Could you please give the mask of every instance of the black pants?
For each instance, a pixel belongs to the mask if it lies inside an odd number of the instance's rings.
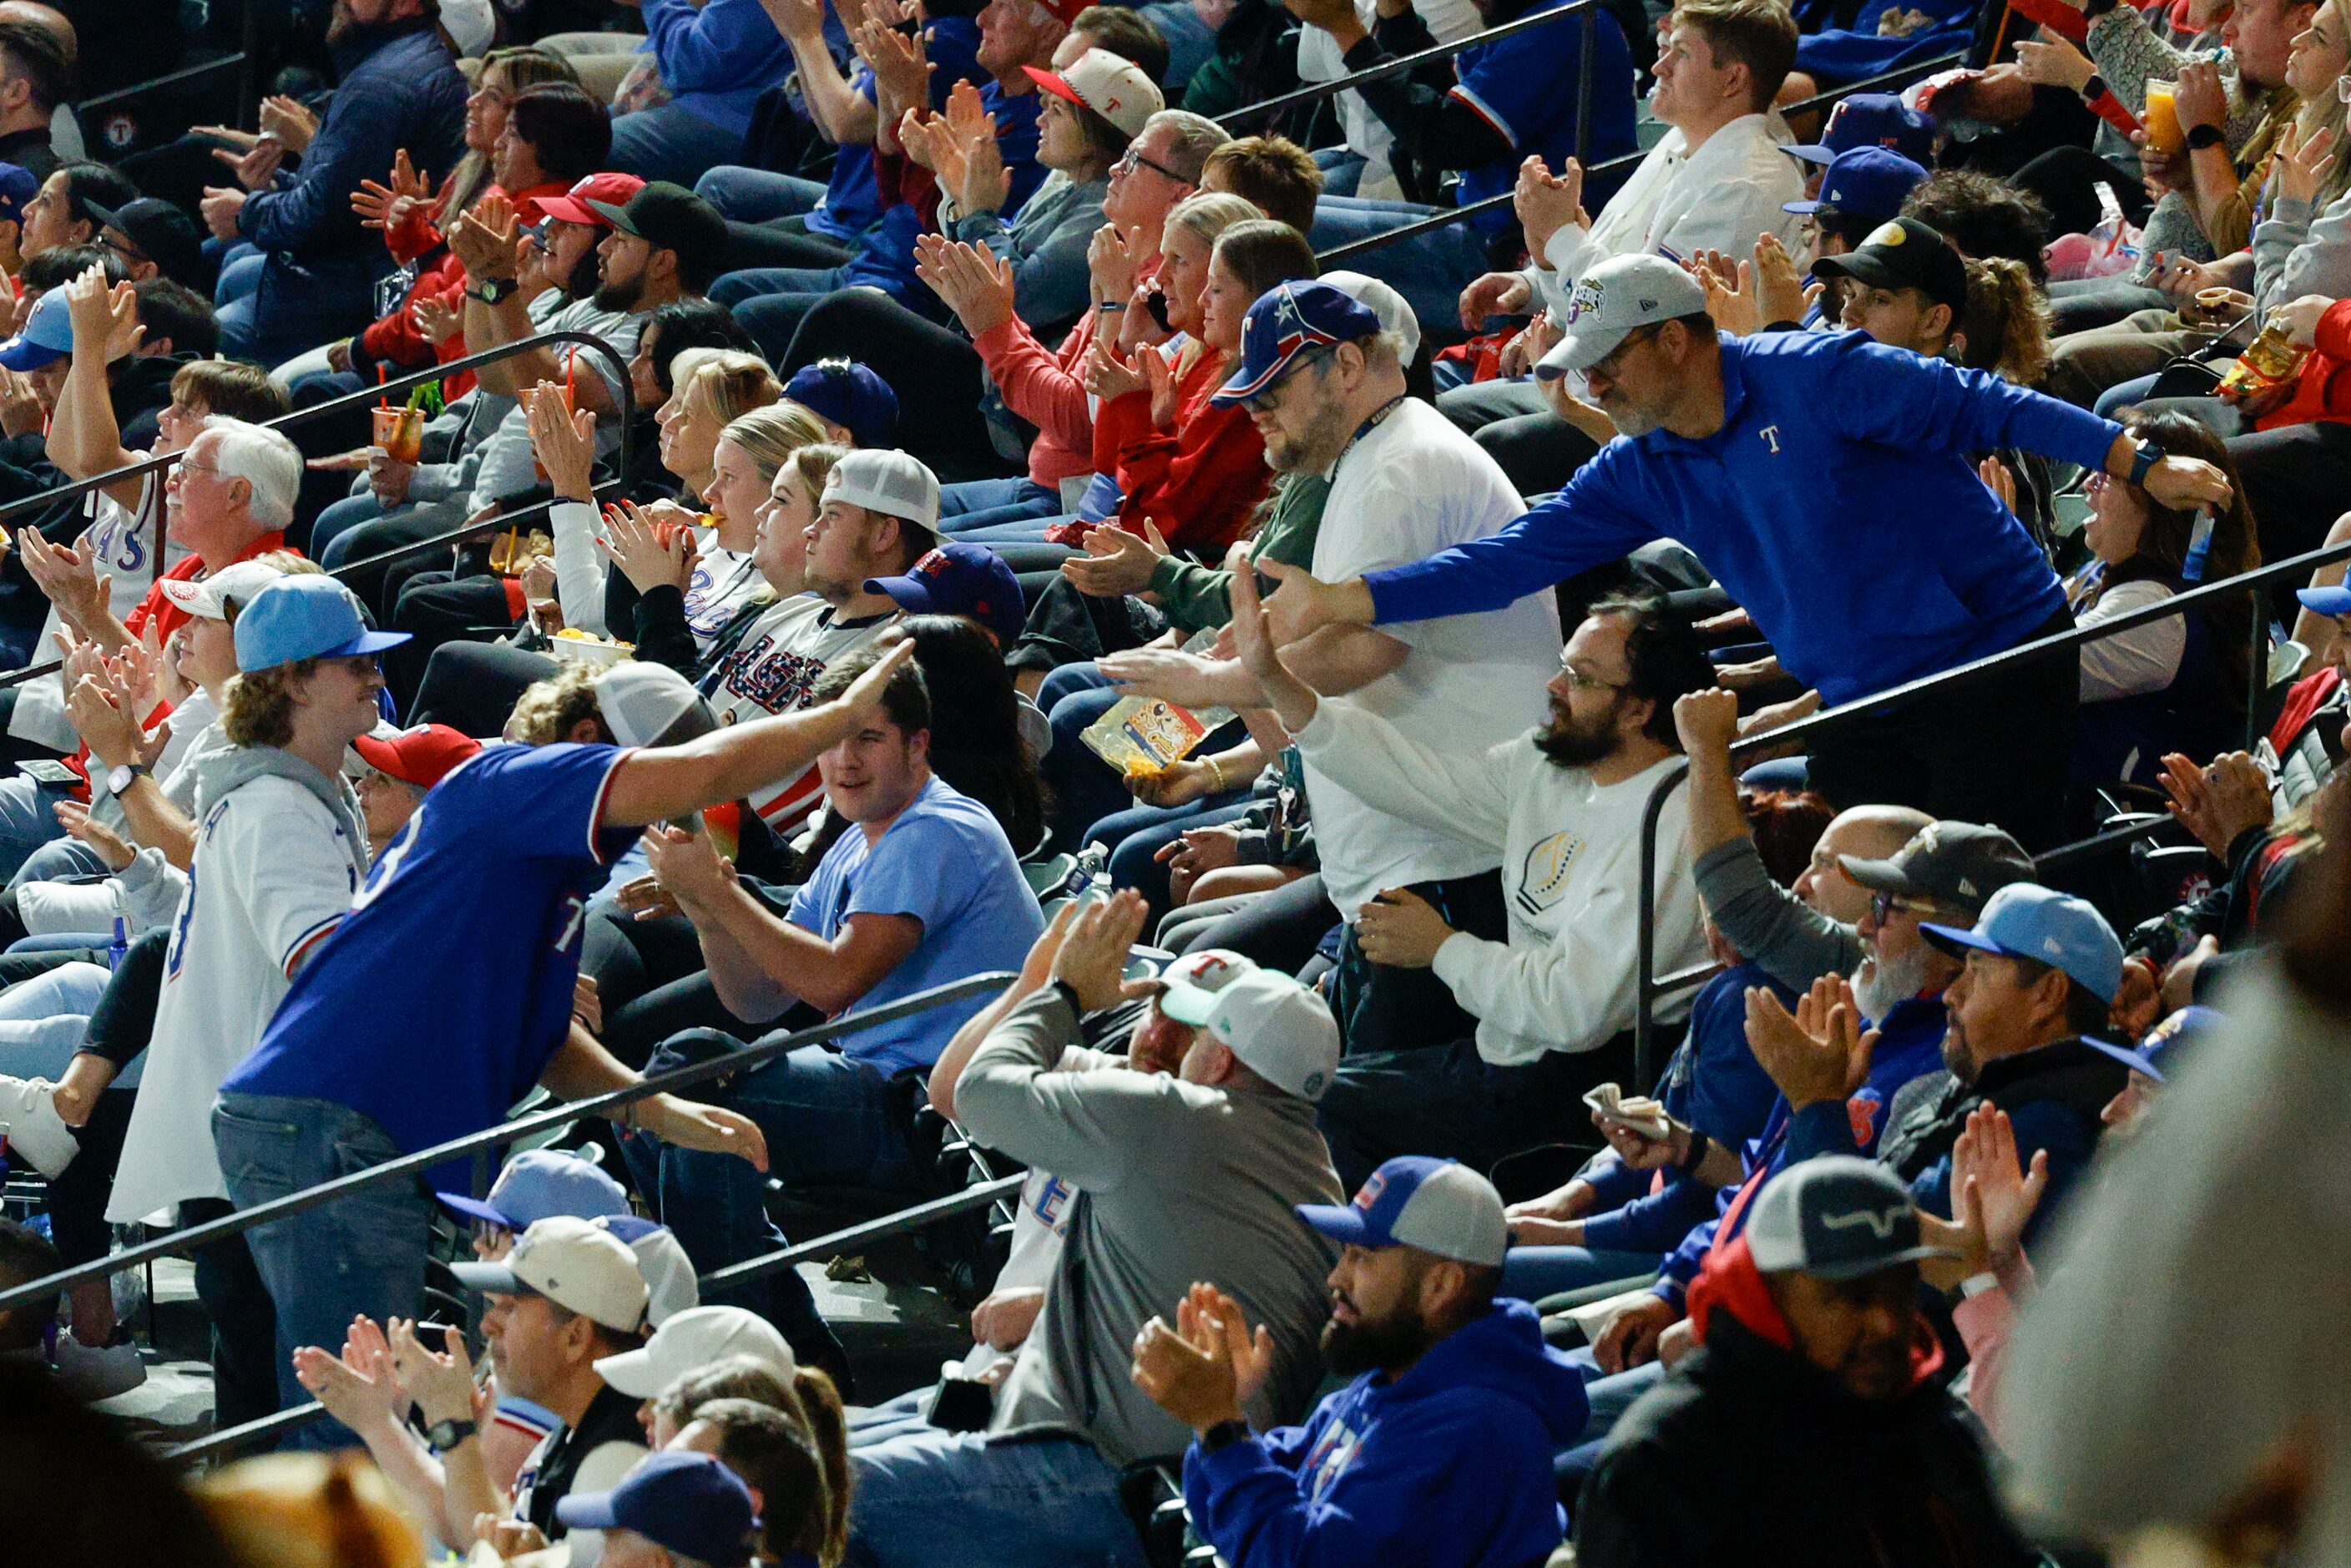
[[[829,267],[847,265],[856,255],[852,246],[807,228],[804,214],[764,224],[751,224],[727,220],[726,271],[772,267]]]
[[[2011,175],[2008,182],[2040,198],[2053,214],[2053,234],[2090,233],[2103,219],[2095,186],[2102,183],[2110,186],[2126,220],[2143,225],[2151,207],[2139,170],[2126,170],[2082,146],[2060,145],[2035,156]]]
[[[1429,967],[1409,968],[1376,964],[1367,958],[1357,945],[1353,909],[1338,911],[1347,923],[1327,990],[1346,1055],[1425,1049],[1473,1034],[1476,1021],[1455,999],[1448,986]],[[1454,928],[1490,940],[1507,940],[1508,929],[1499,872],[1489,872],[1471,876],[1414,883],[1409,890],[1427,900]]]
[[[830,295],[802,316],[778,368],[786,376],[828,357],[850,357],[865,362],[896,391],[900,400],[898,444],[931,465],[944,483],[1001,476],[1016,471],[996,449],[980,409],[984,390],[984,366],[976,350],[958,329],[933,322],[886,296],[866,289],[847,289]]]
[[[620,1061],[640,1070],[663,1040],[689,1029],[716,1029],[748,1038],[760,1032],[761,1026],[734,1017],[719,1000],[705,970],[698,940],[690,923],[679,915],[641,921],[616,907],[601,906],[589,916],[584,932],[580,970],[596,981],[604,1019],[603,1042]]]
[[[2351,507],[2351,424],[2320,421],[2229,438],[2227,447],[2237,463],[2257,525],[2263,560],[2273,562],[2321,547],[2333,523]]]
[[[1629,1034],[1588,1053],[1548,1052],[1529,1064],[1498,1067],[1480,1059],[1473,1039],[1462,1039],[1431,1049],[1347,1055],[1320,1103],[1320,1119],[1343,1189],[1353,1191],[1386,1159],[1405,1153],[1456,1158],[1484,1173],[1508,1155],[1559,1140],[1563,1132],[1584,1124],[1580,1097],[1602,1081],[1625,1082],[1632,1063]]]
[[[441,722],[470,736],[486,739],[500,737],[517,699],[532,685],[562,668],[556,659],[506,643],[449,643],[434,651],[418,687],[411,717],[413,723]]]
[[[1187,938],[1180,955],[1213,949],[1238,952],[1264,967],[1295,974],[1314,957],[1324,936],[1339,923],[1338,915],[1325,894],[1319,872],[1257,895]]]
[[[398,587],[395,610],[389,623],[392,629],[411,633],[411,641],[386,651],[382,661],[387,682],[402,713],[411,706],[435,651],[446,643],[484,641],[488,635],[480,628],[496,627],[501,636],[512,621],[503,577],[486,573],[459,577],[446,570],[423,570],[410,576]]]
[[[2078,702],[2078,655],[2070,648],[1959,688],[1902,703],[1821,738],[1812,747],[1808,767],[1810,784],[1839,810],[1867,803],[1909,805],[1940,819],[1998,825],[2032,851],[2046,850],[2061,841]],[[2071,620],[2062,612],[2032,633],[2035,638],[2067,629]]]
[[[215,1427],[222,1429],[270,1415],[278,1408],[275,1305],[242,1235],[195,1250],[194,1288],[212,1322]],[[183,1201],[180,1211],[183,1226],[196,1226],[235,1213],[235,1206],[224,1198]]]

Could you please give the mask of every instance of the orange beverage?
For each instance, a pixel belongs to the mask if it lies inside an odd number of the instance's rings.
[[[2144,124],[2148,146],[2157,152],[2168,156],[2176,156],[2185,149],[2185,135],[2177,113],[2175,96],[2176,82],[2150,78],[2146,85]]]
[[[424,411],[412,407],[394,408],[380,406],[371,410],[373,444],[382,449],[394,461],[413,465],[420,460]]]

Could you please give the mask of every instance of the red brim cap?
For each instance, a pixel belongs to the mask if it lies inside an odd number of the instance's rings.
[[[428,789],[482,749],[480,742],[446,726],[432,723],[387,739],[365,735],[353,741],[353,748],[371,768],[417,788]]]
[[[1080,107],[1089,107],[1064,77],[1055,72],[1024,65],[1022,68],[1040,89]]]
[[[566,194],[538,198],[538,204],[541,212],[549,218],[601,227],[611,227],[610,223],[583,204]]]

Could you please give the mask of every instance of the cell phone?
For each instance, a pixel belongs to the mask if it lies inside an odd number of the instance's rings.
[[[1168,315],[1168,303],[1164,291],[1155,289],[1144,298],[1145,308],[1160,330],[1165,331],[1173,330]]]
[[[73,789],[85,781],[70,768],[59,762],[44,759],[35,759],[17,763],[18,771],[44,788]]]

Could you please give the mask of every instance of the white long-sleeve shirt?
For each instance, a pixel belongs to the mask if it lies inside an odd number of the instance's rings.
[[[2080,697],[2083,702],[2098,702],[2165,690],[2178,675],[2186,648],[2186,628],[2182,617],[2173,616],[2083,644],[2080,651]],[[2076,619],[2078,627],[2088,628],[2173,597],[2169,585],[2153,579],[2139,579],[2111,588]]]
[[[1398,817],[1490,843],[1499,853],[1510,932],[1507,943],[1457,933],[1439,948],[1433,967],[1464,1009],[1477,1018],[1479,1056],[1499,1066],[1531,1062],[1548,1051],[1588,1051],[1633,1026],[1637,998],[1637,918],[1640,825],[1651,790],[1675,760],[1669,758],[1616,785],[1597,785],[1586,770],[1555,764],[1536,748],[1532,731],[1481,752],[1447,752],[1415,743],[1383,718],[1345,699],[1330,699],[1295,737],[1302,756],[1374,807]],[[1688,849],[1687,789],[1677,785],[1662,808],[1657,831],[1655,967],[1661,976],[1706,962],[1707,952]]]
[[[1782,151],[1785,121],[1759,113],[1740,117],[1718,129],[1692,153],[1680,129],[1670,130],[1586,229],[1571,224],[1555,231],[1543,249],[1548,267],[1530,267],[1525,274],[1544,298],[1558,323],[1564,326],[1568,298],[1580,277],[1599,263],[1625,254],[1659,254],[1679,260],[1707,248],[1746,258],[1764,232],[1777,234],[1792,253],[1800,248],[1801,218],[1783,210],[1783,204],[1802,199],[1802,166]]]

